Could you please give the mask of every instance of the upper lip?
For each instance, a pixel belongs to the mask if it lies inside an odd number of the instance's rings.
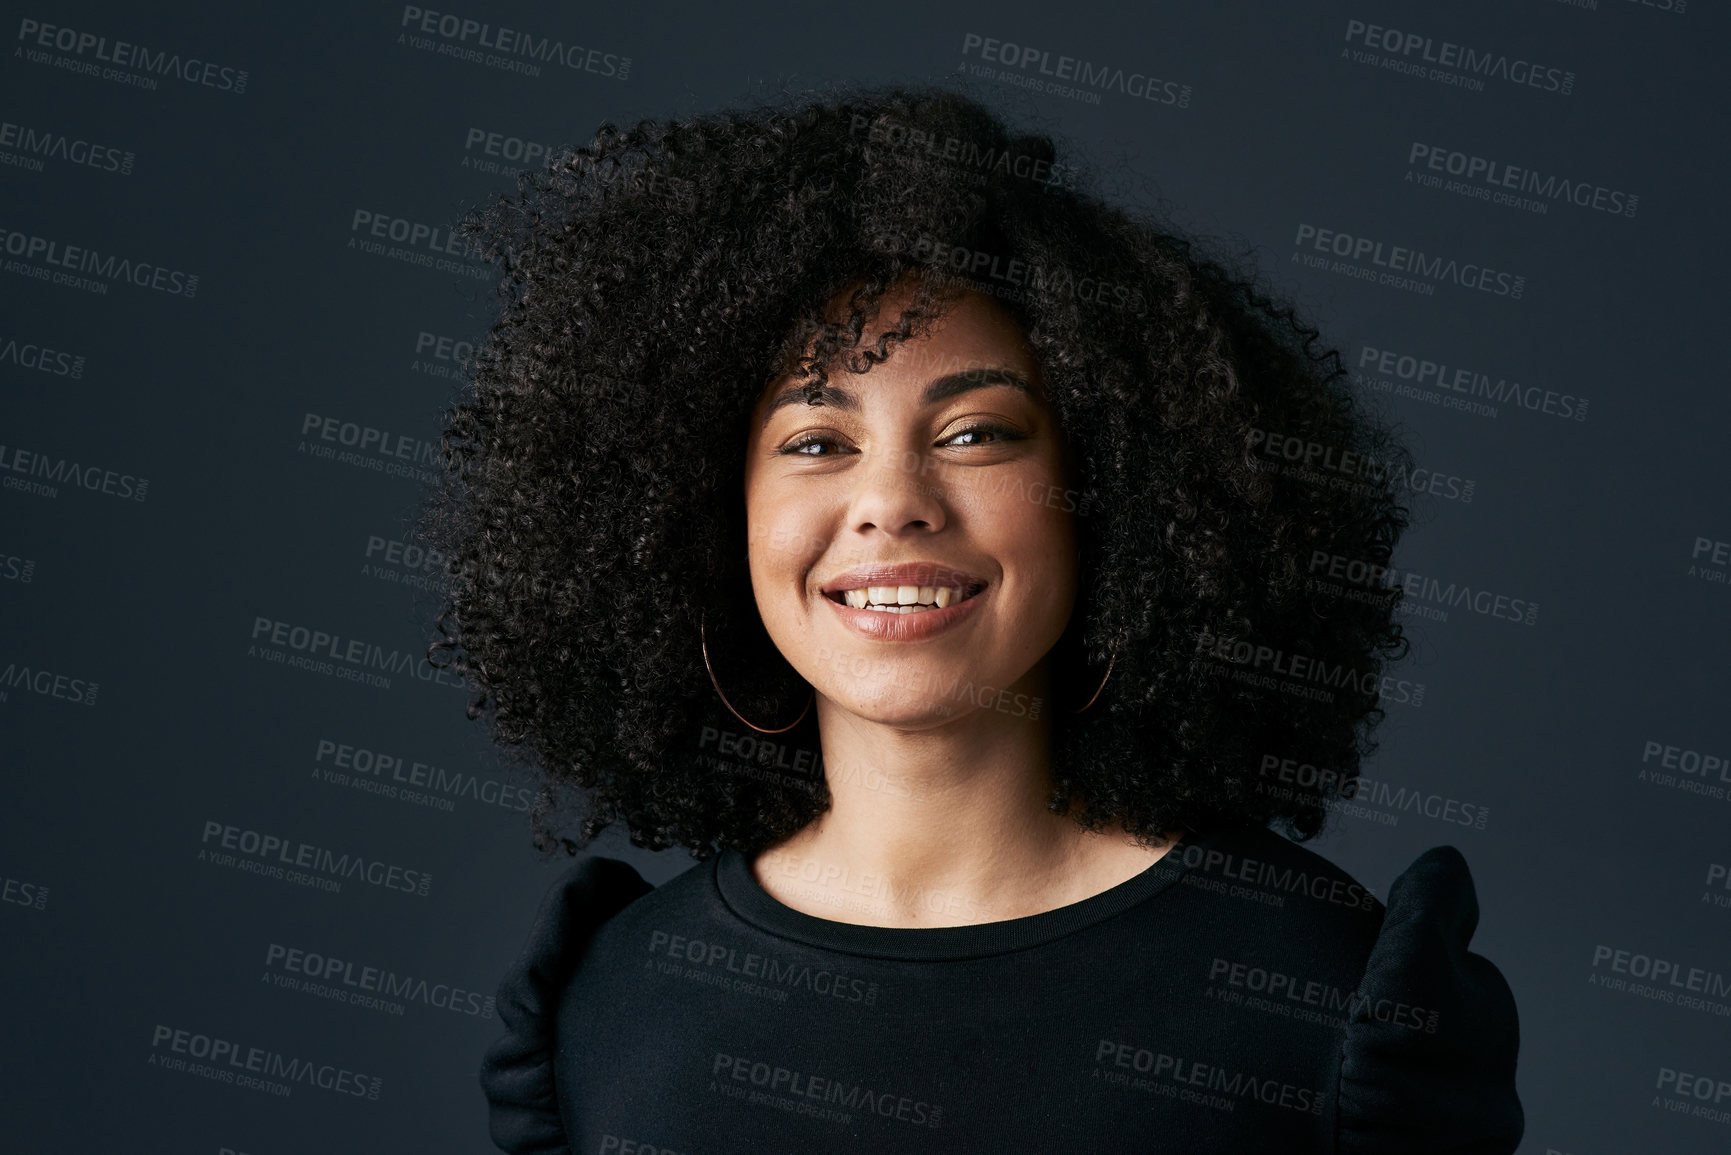
[[[834,576],[821,587],[821,593],[832,594],[875,586],[899,586],[962,587],[970,589],[987,584],[984,579],[969,572],[937,562],[911,562],[891,565],[885,564],[859,566]]]

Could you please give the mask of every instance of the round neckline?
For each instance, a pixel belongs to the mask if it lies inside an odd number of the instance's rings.
[[[871,958],[919,961],[966,959],[1025,950],[1059,939],[1115,916],[1165,890],[1201,859],[1185,850],[1210,846],[1218,837],[1217,831],[1179,839],[1162,857],[1137,874],[1101,892],[1054,909],[1012,919],[952,927],[881,927],[842,922],[811,915],[788,906],[768,893],[754,875],[745,854],[734,848],[726,849],[714,859],[714,880],[724,902],[742,920],[767,933],[830,951]]]

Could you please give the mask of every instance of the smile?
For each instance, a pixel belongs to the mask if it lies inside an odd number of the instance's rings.
[[[983,585],[975,584],[966,586],[868,586],[831,593],[829,597],[851,607],[885,613],[909,614],[941,609],[967,600],[983,589]]]
[[[829,578],[820,589],[823,599],[831,605],[841,624],[862,637],[878,642],[918,642],[936,638],[977,617],[990,582],[979,574],[932,560],[862,565]]]

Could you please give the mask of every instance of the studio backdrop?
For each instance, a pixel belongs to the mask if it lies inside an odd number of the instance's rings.
[[[568,863],[529,844],[534,781],[463,717],[468,687],[425,660],[443,572],[409,527],[439,464],[439,428],[496,309],[495,275],[452,230],[463,213],[610,123],[692,114],[850,83],[956,84],[1057,142],[1113,200],[1187,228],[1295,302],[1342,354],[1354,389],[1409,438],[1416,522],[1385,573],[1358,558],[1310,558],[1309,577],[1335,595],[1399,583],[1413,653],[1384,679],[1382,746],[1316,846],[1379,894],[1425,848],[1451,843],[1470,863],[1482,906],[1473,948],[1498,964],[1520,1006],[1519,1085],[1534,1155],[1731,1150],[1731,540],[1724,343],[1727,17],[1698,0],[1535,0],[1038,4],[553,4],[142,5],[47,0],[6,6],[0,131],[0,1146],[9,1151],[290,1152],[491,1151],[476,1068],[500,1028],[493,995],[543,893]],[[1267,444],[1266,461],[1331,484],[1354,469],[1318,446]],[[663,882],[692,864],[610,838],[592,845]],[[1320,771],[1275,763],[1272,779]]]

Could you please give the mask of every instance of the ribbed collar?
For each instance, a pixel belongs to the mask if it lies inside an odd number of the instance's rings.
[[[1201,858],[1183,850],[1212,846],[1219,831],[1180,840],[1162,858],[1137,875],[1095,895],[1055,909],[1020,918],[955,927],[910,928],[865,926],[820,918],[788,907],[769,894],[755,878],[743,853],[729,848],[713,859],[713,878],[723,902],[742,920],[770,934],[826,950],[863,957],[917,961],[950,960],[989,956],[1037,947],[1113,917],[1162,892],[1185,873]]]

